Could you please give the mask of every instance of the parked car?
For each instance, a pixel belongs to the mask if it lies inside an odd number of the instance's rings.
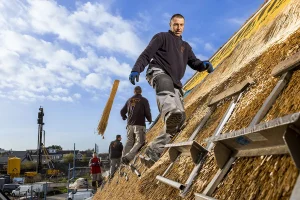
[[[28,195],[30,195],[31,191],[31,185],[21,185],[10,193],[12,194],[10,195],[15,196],[25,196],[27,192]]]
[[[11,195],[12,191],[19,187],[21,185],[17,184],[4,184],[2,190],[4,193],[5,194],[7,195]]]

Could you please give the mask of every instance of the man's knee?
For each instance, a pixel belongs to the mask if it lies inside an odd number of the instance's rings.
[[[175,94],[175,91],[173,81],[169,75],[165,74],[162,74],[158,76],[154,79],[155,90],[156,88],[156,93],[158,93],[166,91],[171,92]]]

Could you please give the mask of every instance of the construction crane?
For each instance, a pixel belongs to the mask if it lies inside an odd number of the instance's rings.
[[[43,122],[44,112],[42,107],[40,106],[38,114],[37,125],[38,123],[38,145],[37,152],[38,156],[37,161],[37,165],[36,172],[39,173],[41,172],[42,168],[42,153],[41,155],[42,147],[42,139],[43,127],[44,123]]]
[[[55,167],[53,161],[50,156],[47,150],[43,144],[42,149],[45,156],[48,167],[48,171],[47,169],[46,174],[48,176],[57,176],[60,172],[59,170],[55,169]]]

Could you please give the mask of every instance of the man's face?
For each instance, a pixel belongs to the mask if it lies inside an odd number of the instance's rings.
[[[184,19],[179,17],[176,17],[172,19],[170,23],[170,30],[177,36],[181,36],[183,32],[184,28]]]
[[[97,154],[93,154],[93,157],[96,158],[97,156]]]

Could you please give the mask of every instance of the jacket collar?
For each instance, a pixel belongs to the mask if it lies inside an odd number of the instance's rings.
[[[176,36],[171,30],[167,31],[176,38],[178,38],[182,39],[182,36]]]

